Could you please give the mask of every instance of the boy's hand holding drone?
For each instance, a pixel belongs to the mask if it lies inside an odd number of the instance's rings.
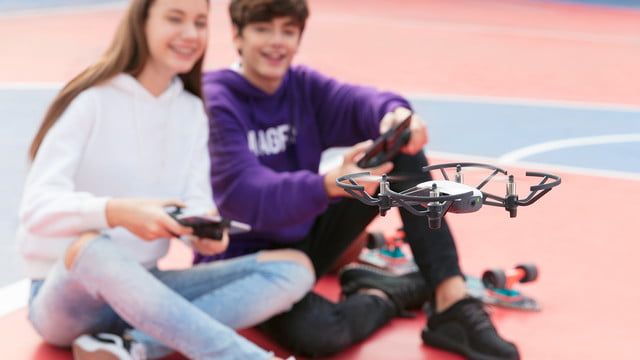
[[[384,133],[407,118],[407,116],[411,116],[412,118],[410,126],[411,136],[409,141],[401,150],[402,153],[413,155],[419,152],[427,144],[428,138],[427,130],[425,124],[419,116],[415,114],[412,114],[411,110],[404,107],[398,107],[392,112],[386,113],[380,123],[380,134]]]
[[[178,200],[135,199],[127,198],[114,198],[107,201],[106,212],[107,222],[110,227],[116,227],[120,226],[125,228],[143,240],[150,241],[162,238],[171,238],[191,234],[193,229],[181,225],[165,212],[165,208],[169,206],[183,207],[186,205]]]
[[[364,169],[360,168],[356,164],[373,142],[371,139],[352,146],[344,156],[342,164],[338,167],[331,170],[325,174],[324,181],[325,189],[329,197],[349,196],[344,190],[337,186],[336,179],[347,174],[362,172],[369,172],[374,176],[379,176],[390,172],[393,168],[393,163],[389,162],[384,163],[376,167]],[[367,193],[371,194],[376,190],[379,185],[379,179],[371,179],[368,181],[365,179],[360,183],[364,186]]]

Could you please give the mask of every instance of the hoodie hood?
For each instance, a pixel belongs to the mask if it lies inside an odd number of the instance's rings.
[[[208,105],[212,105],[226,102],[228,98],[240,99],[244,106],[246,113],[244,117],[246,122],[242,125],[246,130],[255,129],[266,129],[286,123],[294,134],[297,120],[300,116],[298,107],[299,99],[293,84],[290,80],[292,68],[287,71],[282,82],[276,91],[272,94],[267,93],[249,82],[237,69],[229,68],[207,73],[203,76],[203,90],[207,98]]]
[[[250,83],[243,75],[233,68],[206,73],[203,77],[204,92],[210,94],[214,93],[221,87],[237,96],[247,99],[258,100],[273,98],[277,98],[286,89],[289,76],[291,69],[286,73],[282,82],[274,94],[269,94]]]
[[[183,83],[179,77],[174,77],[168,87],[163,93],[156,97],[147,90],[136,78],[129,74],[121,73],[111,79],[110,84],[114,87],[128,94],[135,96],[135,98],[151,101],[157,101],[161,102],[173,100],[183,92]]]

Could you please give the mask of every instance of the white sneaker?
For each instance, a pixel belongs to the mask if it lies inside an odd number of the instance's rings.
[[[94,335],[83,335],[76,339],[72,344],[72,348],[74,360],[146,360],[146,352],[143,345],[123,338],[117,335],[105,333],[101,333]]]

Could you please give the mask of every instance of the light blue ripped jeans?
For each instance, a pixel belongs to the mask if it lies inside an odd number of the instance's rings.
[[[308,292],[314,283],[314,276],[306,267],[293,261],[277,260],[258,260],[259,254],[199,265],[189,269],[172,271],[148,270],[122,251],[107,236],[100,236],[87,244],[77,256],[71,269],[67,271],[61,259],[44,280],[33,280],[29,308],[29,318],[37,332],[49,343],[60,346],[69,346],[79,335],[102,332],[119,333],[129,325],[135,329],[128,334],[145,346],[149,358],[160,358],[176,350],[193,359],[270,359],[273,355],[237,334],[234,330],[252,326],[288,309]]]

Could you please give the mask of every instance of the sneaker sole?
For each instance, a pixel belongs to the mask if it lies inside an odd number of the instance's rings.
[[[72,351],[74,359],[86,360],[84,359],[97,360],[127,360],[133,358],[123,349],[118,347],[100,344],[89,339],[82,337],[73,342]],[[103,349],[103,345],[109,347],[109,350]]]
[[[461,355],[468,359],[479,360],[518,360],[516,359],[508,359],[497,357],[492,356],[484,354],[478,353],[469,348],[464,346],[460,346],[460,344],[453,342],[446,338],[439,336],[435,333],[426,329],[422,330],[422,338],[424,343],[433,347],[450,351]]]
[[[386,271],[372,266],[361,264],[353,264],[347,266],[340,271],[339,276],[339,281],[342,286],[346,285],[354,281],[352,277],[358,277],[357,273],[358,274],[364,274],[371,277],[371,276],[381,278],[396,278],[399,277]],[[348,270],[350,274],[353,274],[346,278],[345,274]]]
[[[355,263],[347,265],[340,270],[339,275],[343,273],[348,270],[363,270],[376,273],[380,275],[381,275],[389,277],[396,277],[399,275],[396,275],[386,270],[370,265],[358,263]]]
[[[73,358],[76,360],[83,360],[87,359],[94,360],[121,360],[121,358],[116,356],[109,352],[101,350],[91,352],[89,351],[85,351],[81,349],[73,348]]]
[[[349,296],[363,289],[373,288],[378,289],[376,282],[385,279],[395,277],[379,271],[377,268],[376,271],[372,271],[366,268],[352,268],[347,277],[345,277],[341,272],[339,281],[343,296]],[[360,277],[364,275],[367,277]]]

